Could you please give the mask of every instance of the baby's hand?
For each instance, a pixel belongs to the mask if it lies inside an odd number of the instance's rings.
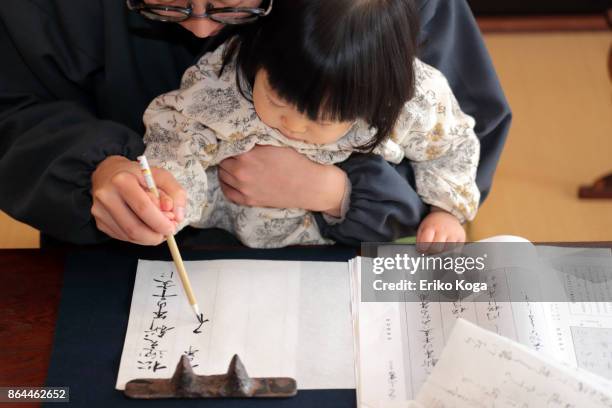
[[[424,218],[419,227],[417,233],[417,250],[422,252],[437,253],[444,251],[445,243],[461,243],[465,242],[466,236],[465,231],[457,218],[449,213],[436,207],[432,207],[432,211]]]

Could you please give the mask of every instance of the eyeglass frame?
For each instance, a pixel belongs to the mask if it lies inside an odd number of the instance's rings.
[[[208,8],[203,14],[197,14],[193,13],[193,1],[188,1],[188,7],[169,6],[158,4],[148,4],[143,0],[126,0],[126,5],[129,10],[137,13],[150,20],[162,22],[177,23],[183,22],[191,18],[202,19],[207,18],[217,23],[231,25],[238,25],[252,23],[261,17],[265,17],[271,12],[274,0],[269,0],[269,6],[265,9],[258,7],[221,7],[217,8],[213,7]],[[250,13],[252,18],[241,22],[233,22],[215,18],[213,14],[228,13],[242,13]],[[160,11],[177,12],[183,14],[185,18],[174,18],[157,14],[155,10]],[[146,11],[150,11],[150,14],[145,14]]]

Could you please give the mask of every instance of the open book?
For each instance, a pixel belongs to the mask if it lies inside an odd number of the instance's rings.
[[[423,395],[432,395],[432,373],[436,372],[439,379],[444,373],[444,383],[460,373],[471,376],[467,366],[447,371],[454,365],[442,360],[458,361],[464,351],[459,343],[450,345],[451,332],[459,319],[464,319],[504,338],[504,347],[512,351],[519,342],[519,348],[528,348],[542,358],[542,366],[546,366],[546,361],[563,363],[569,367],[580,367],[598,375],[569,373],[575,379],[580,377],[585,384],[603,384],[611,394],[612,385],[603,378],[612,379],[612,305],[611,298],[612,255],[609,248],[568,248],[527,244],[522,246],[520,257],[502,254],[490,263],[487,278],[495,280],[494,290],[489,289],[485,294],[486,300],[439,301],[424,297],[420,301],[398,302],[360,302],[365,258],[356,258],[350,262],[355,347],[358,399],[361,407],[388,407],[418,398],[430,404],[434,399],[424,399]],[[487,363],[489,356],[484,350],[470,350],[469,357],[481,374],[472,378],[481,382],[483,394],[514,389],[514,394],[521,394],[517,389],[487,382],[497,369],[510,366],[508,361],[497,361],[495,366]],[[460,396],[474,398],[474,387],[465,395],[461,392],[470,388],[458,387],[455,397],[430,406],[478,406],[471,403],[458,403]],[[507,280],[509,272],[526,280],[521,290],[529,295],[518,296]],[[568,301],[535,301],[546,298],[546,293],[552,291],[567,293]],[[490,400],[480,406],[523,406]],[[495,237],[495,241],[521,241],[515,237]],[[526,388],[536,377],[523,378]],[[573,303],[578,291],[581,302]],[[602,278],[595,282],[585,276]],[[460,330],[475,332],[471,326]],[[579,404],[574,406],[608,406]],[[524,406],[543,406],[539,403]],[[381,248],[392,252],[393,248]]]

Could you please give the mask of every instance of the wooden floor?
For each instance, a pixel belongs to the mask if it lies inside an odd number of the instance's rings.
[[[594,181],[599,176],[612,171],[612,90],[607,60],[612,41],[611,32],[591,33],[537,34],[488,34],[486,40],[514,114],[513,126],[494,183],[492,194],[485,203],[470,230],[472,240],[499,234],[513,234],[523,236],[533,241],[581,241],[612,240],[612,200],[577,200],[577,190],[580,184]]]
[[[514,113],[513,127],[496,176],[492,193],[470,228],[471,240],[499,234],[520,235],[534,241],[612,240],[612,201],[582,201],[577,199],[576,191],[580,184],[593,181],[597,177],[612,170],[612,89],[607,70],[607,59],[612,40],[611,32],[597,32],[530,34],[487,34],[485,38]],[[38,243],[36,231],[12,221],[0,212],[0,248],[36,247]]]
[[[24,224],[18,222],[9,217],[8,215],[1,211],[0,212],[0,248],[35,248],[39,247],[39,236],[38,231]]]

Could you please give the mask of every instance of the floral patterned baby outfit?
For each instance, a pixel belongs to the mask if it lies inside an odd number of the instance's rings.
[[[347,133],[334,143],[321,145],[309,144],[284,137],[281,133],[265,125],[257,116],[253,104],[242,96],[236,83],[235,64],[228,64],[219,76],[225,47],[221,46],[216,51],[207,54],[185,72],[179,89],[156,97],[144,113],[146,154],[150,164],[169,170],[188,193],[185,221],[179,227],[187,225],[202,228],[217,227],[229,231],[250,247],[269,248],[300,244],[320,244],[333,242],[322,237],[311,212],[300,209],[281,209],[240,206],[228,201],[220,189],[216,165],[223,159],[249,151],[257,144],[293,148],[317,163],[330,164],[342,162],[372,137],[373,131],[364,121],[357,121]],[[473,130],[474,119],[462,112],[444,76],[434,68],[415,59],[415,96],[406,103],[390,138],[373,151],[389,162],[398,163],[405,158],[410,160],[415,172],[417,192],[424,202],[441,208],[453,214],[462,222],[473,219],[477,210],[480,195],[475,179],[479,156],[479,142]]]

